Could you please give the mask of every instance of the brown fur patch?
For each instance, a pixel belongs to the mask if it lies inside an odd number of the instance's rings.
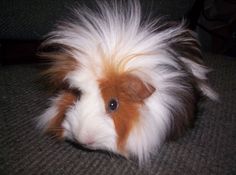
[[[70,55],[65,52],[59,51],[58,52],[54,51],[55,52],[48,52],[42,53],[40,54],[41,58],[48,59],[46,60],[50,61],[50,67],[44,71],[43,71],[41,75],[46,78],[49,79],[49,83],[53,86],[58,89],[58,87],[62,87],[66,84],[65,83],[64,79],[68,73],[76,69],[79,65],[79,63]]]
[[[139,109],[142,104],[144,99],[150,96],[155,90],[151,85],[145,84],[138,78],[130,74],[119,74],[111,73],[104,79],[100,80],[100,87],[101,91],[106,107],[106,111],[110,114],[113,119],[118,137],[117,145],[119,150],[122,152],[125,152],[125,144],[131,129],[139,119]],[[119,104],[117,110],[111,112],[109,109],[109,101],[112,99],[116,99]]]
[[[62,93],[60,100],[56,103],[58,112],[56,116],[51,120],[47,129],[47,132],[59,138],[62,138],[64,130],[61,125],[65,117],[65,114],[69,107],[75,102],[79,95],[77,91],[72,90],[68,90],[63,92]]]

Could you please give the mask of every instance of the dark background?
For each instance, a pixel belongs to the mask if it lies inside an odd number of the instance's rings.
[[[69,15],[70,8],[77,4],[75,3],[84,4],[93,7],[94,1],[78,0],[22,0],[0,0],[0,52],[1,64],[9,64],[37,62],[40,60],[35,55],[38,47],[47,33],[53,30],[55,23],[59,20],[65,19]],[[203,50],[232,56],[236,55],[236,48],[236,2],[233,0],[182,0],[175,1],[169,0],[141,0],[144,13],[151,11],[154,17],[157,16],[164,16],[170,20],[180,21],[183,18],[187,20],[190,28],[196,31],[199,35]],[[102,0],[98,1],[102,3]]]

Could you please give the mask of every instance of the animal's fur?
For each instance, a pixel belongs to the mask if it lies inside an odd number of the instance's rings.
[[[60,86],[66,82],[68,88],[76,89],[82,93],[79,100],[72,95],[72,101],[63,103],[63,93],[53,100],[51,105],[41,117],[39,122],[41,126],[47,130],[52,128],[52,121],[60,121],[60,126],[63,130],[63,137],[76,141],[92,149],[102,149],[112,151],[129,157],[133,155],[138,157],[139,161],[147,160],[154,149],[159,148],[165,139],[172,133],[181,134],[185,127],[187,127],[194,116],[197,100],[197,94],[200,93],[213,99],[218,98],[208,84],[206,75],[209,71],[203,63],[198,41],[192,31],[185,28],[183,23],[171,26],[162,22],[162,20],[148,21],[142,21],[141,8],[138,0],[119,1],[115,1],[97,4],[97,8],[93,10],[86,8],[74,9],[74,18],[58,25],[56,30],[50,33],[48,38],[44,43],[42,47],[59,46],[60,51],[43,53],[43,55],[52,59],[53,63],[52,67],[48,69],[46,73],[51,79],[55,86]],[[119,105],[116,111],[108,112],[107,104],[112,97],[118,99]],[[63,112],[64,120],[55,119]]]

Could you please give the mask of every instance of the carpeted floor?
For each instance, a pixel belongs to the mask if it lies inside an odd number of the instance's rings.
[[[166,143],[162,148],[159,153],[154,153],[150,162],[140,169],[136,162],[126,160],[121,157],[105,153],[89,151],[78,148],[67,142],[59,142],[48,136],[41,135],[35,127],[35,118],[46,108],[49,95],[36,80],[37,76],[38,70],[36,65],[20,65],[4,66],[0,67],[0,175],[36,175],[40,174],[51,175],[58,175],[62,174],[71,175],[86,175],[90,174],[97,175],[121,175],[144,174],[177,175],[231,175],[236,174],[236,58],[226,58],[226,57],[207,54],[205,57],[206,64],[216,70],[210,74],[211,83],[219,93],[221,97],[221,103],[214,103],[210,101],[206,101],[202,104],[195,127],[191,130],[183,137],[175,142]]]

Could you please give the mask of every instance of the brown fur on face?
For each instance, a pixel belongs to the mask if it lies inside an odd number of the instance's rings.
[[[66,90],[68,91],[64,91],[61,93],[61,97],[59,100],[56,105],[58,110],[57,115],[53,117],[53,118],[50,122],[46,132],[47,132],[59,138],[62,138],[64,130],[61,125],[65,117],[65,114],[68,109],[77,99],[79,95],[77,91],[73,90]]]
[[[118,75],[112,74],[107,77],[107,78],[100,80],[99,86],[100,84],[101,93],[105,103],[107,113],[109,113],[113,119],[118,137],[117,146],[120,151],[122,152],[126,151],[124,146],[130,132],[132,128],[139,119],[139,109],[145,99],[151,95],[155,90],[152,86],[148,84],[144,84],[140,79],[135,76],[128,74],[122,74]],[[111,99],[116,99],[119,104],[118,108],[114,111],[110,111],[108,104]]]

